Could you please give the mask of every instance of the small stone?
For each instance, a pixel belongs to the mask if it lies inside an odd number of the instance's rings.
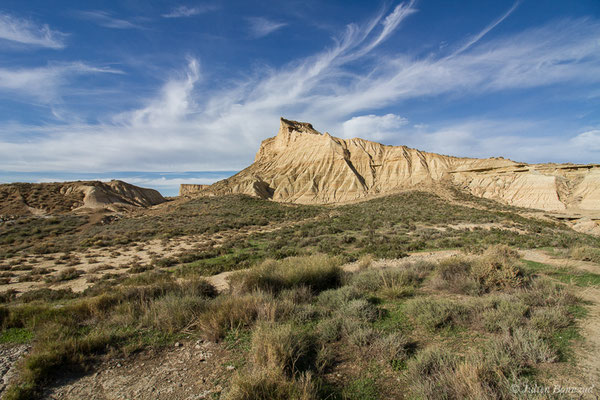
[[[198,344],[196,344],[195,347],[195,349],[200,349],[203,347]]]
[[[234,370],[235,368],[236,367],[232,365],[228,365],[227,367],[226,365],[226,369],[230,371]]]
[[[175,345],[175,347],[182,347],[182,344],[180,342],[176,342]]]

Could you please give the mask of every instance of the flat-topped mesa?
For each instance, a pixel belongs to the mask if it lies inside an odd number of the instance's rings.
[[[462,158],[430,153],[402,146],[390,146],[358,138],[342,139],[315,130],[311,124],[281,118],[278,134],[263,141],[256,155],[254,163],[236,175],[205,188],[194,189],[186,185],[182,192],[209,195],[232,193],[242,193],[283,202],[311,204],[339,203],[367,199],[376,196],[410,189],[437,190],[441,186],[452,186],[481,197],[494,199],[512,205],[555,211],[573,209],[600,210],[600,165],[552,164],[524,164],[499,157],[486,159]]]

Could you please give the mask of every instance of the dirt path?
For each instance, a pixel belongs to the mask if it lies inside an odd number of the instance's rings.
[[[17,375],[18,372],[15,364],[28,352],[30,346],[26,345],[0,345],[0,397],[8,385]]]
[[[576,294],[589,304],[587,308],[589,312],[584,319],[580,321],[581,332],[585,342],[576,351],[579,367],[585,379],[589,385],[600,384],[600,288],[596,287],[586,287],[576,289]],[[520,252],[523,258],[527,260],[538,262],[562,268],[578,269],[584,271],[596,273],[600,273],[600,266],[590,262],[553,257],[540,250],[531,249]]]
[[[99,400],[142,399],[187,400],[215,398],[222,389],[223,385],[233,376],[235,359],[223,346],[214,343],[189,341],[180,343],[175,347],[156,352],[149,350],[125,359],[108,359],[94,368],[95,373],[82,376],[66,376],[45,392],[43,398],[48,399],[80,399]]]

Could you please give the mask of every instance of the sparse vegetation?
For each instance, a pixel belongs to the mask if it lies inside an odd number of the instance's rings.
[[[231,380],[224,384],[222,399],[351,399],[416,398],[483,399],[516,398],[509,385],[522,380],[536,381],[538,367],[569,362],[584,304],[572,292],[574,286],[600,285],[598,274],[521,260],[516,248],[551,246],[575,259],[595,262],[595,247],[600,245],[598,238],[575,233],[561,224],[518,216],[511,207],[497,207],[494,202],[464,199],[465,206],[451,204],[433,195],[412,192],[339,207],[286,205],[240,196],[205,198],[169,205],[169,213],[151,213],[112,220],[107,224],[90,225],[86,217],[57,218],[56,223],[36,218],[11,220],[0,225],[1,279],[33,279],[41,287],[22,293],[7,291],[0,297],[1,342],[28,343],[33,346],[21,368],[20,381],[10,389],[5,398],[36,398],[63,368],[86,370],[102,354],[125,356],[143,348],[161,348],[180,340],[209,340],[239,356]],[[399,262],[380,259],[404,257],[409,251],[460,248],[465,252],[439,261]],[[229,275],[230,290],[220,293],[204,278],[210,274],[244,269]],[[68,289],[51,289],[80,281],[83,270],[93,284],[78,294]],[[189,234],[190,242],[178,249],[168,239]],[[122,261],[129,248],[149,255]],[[156,238],[167,254],[144,244]],[[447,228],[447,224],[474,224],[468,228]],[[277,223],[277,231],[253,231]],[[350,273],[342,265],[359,259]],[[38,267],[41,262],[58,265],[54,268]],[[476,225],[494,223],[491,229]],[[105,250],[105,259],[94,251]],[[199,234],[211,240],[197,240]]]

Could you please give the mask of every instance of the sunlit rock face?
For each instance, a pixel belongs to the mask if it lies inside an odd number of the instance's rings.
[[[311,124],[282,119],[277,135],[262,142],[252,165],[232,177],[209,186],[195,188],[190,184],[181,190],[187,194],[210,195],[233,193],[241,193],[282,202],[309,204],[321,204],[350,202],[411,189],[436,191],[445,186],[453,186],[477,196],[496,200],[511,205],[550,211],[579,210],[600,210],[600,165],[550,164],[524,164],[501,158],[476,159],[455,157],[425,152],[403,146],[389,146],[358,138],[342,139],[315,130]]]

